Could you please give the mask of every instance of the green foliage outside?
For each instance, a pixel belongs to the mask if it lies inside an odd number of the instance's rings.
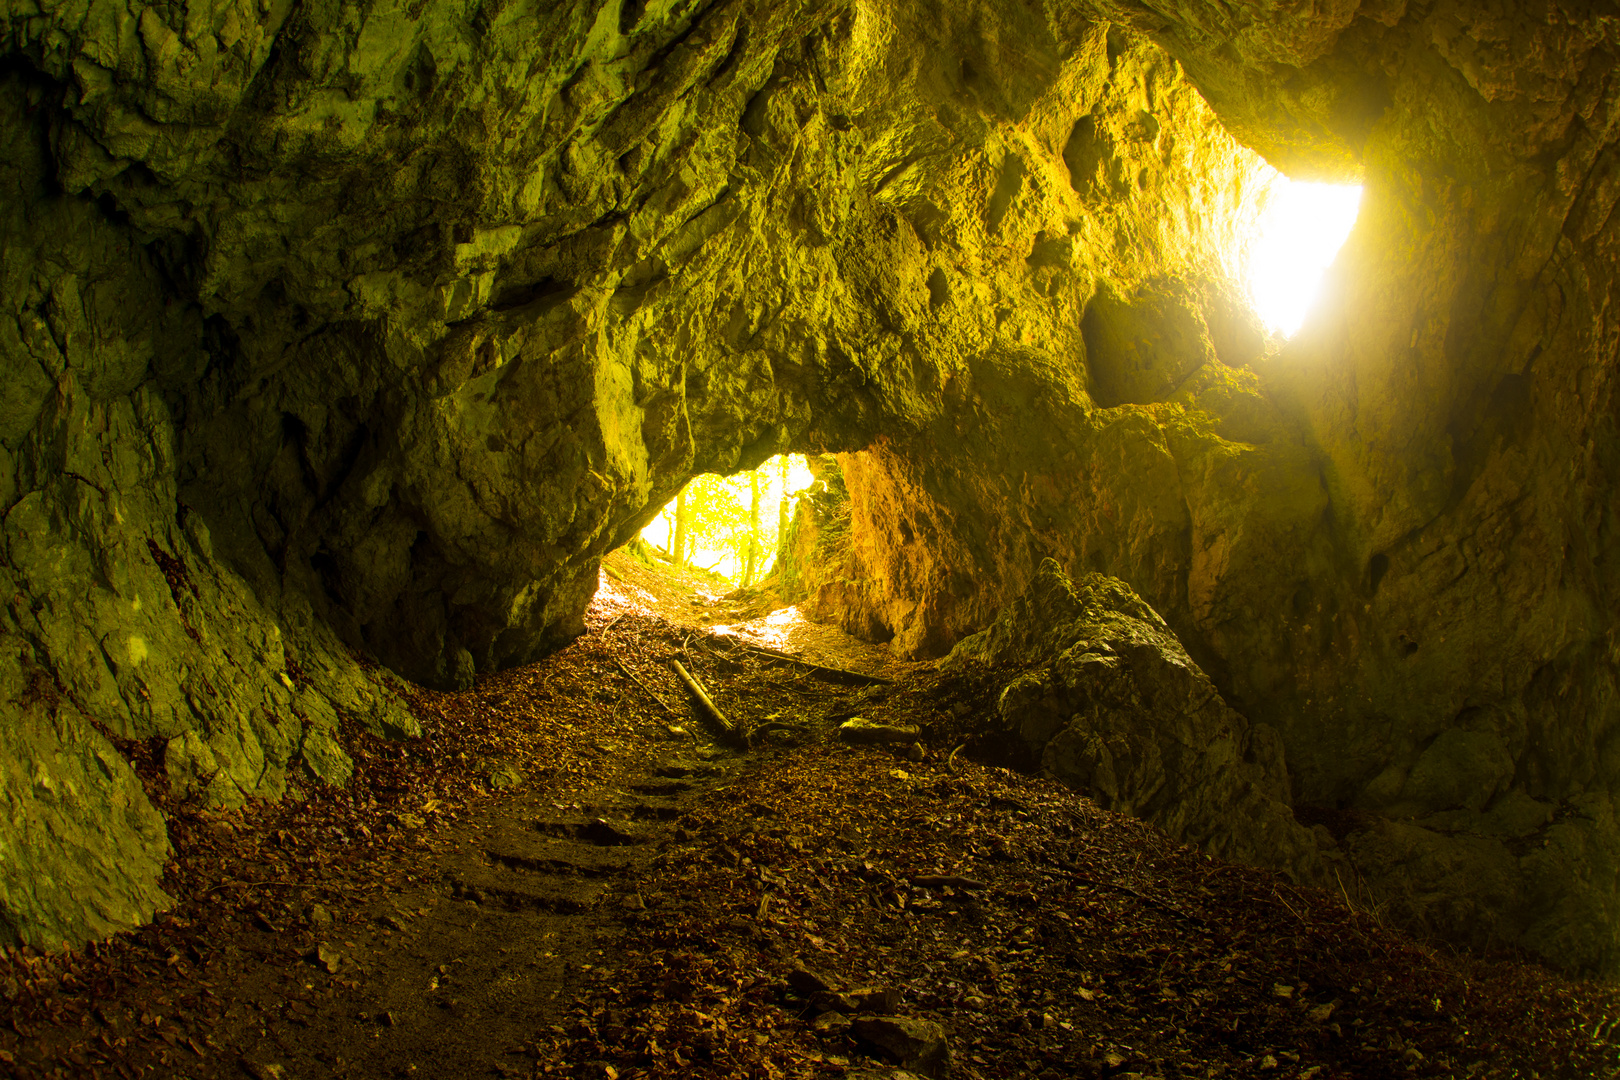
[[[643,539],[689,565],[712,570],[741,586],[753,585],[770,573],[782,525],[790,516],[795,493],[814,483],[803,455],[780,455],[765,462],[760,469],[725,477],[706,473],[693,478],[677,500],[673,500],[641,534]],[[684,552],[673,551],[677,535],[682,535]],[[678,512],[684,512],[685,522],[677,522]]]

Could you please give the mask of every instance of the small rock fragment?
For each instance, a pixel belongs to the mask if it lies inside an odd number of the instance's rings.
[[[863,1015],[852,1018],[851,1029],[856,1036],[884,1051],[894,1058],[902,1068],[914,1070],[929,1076],[942,1075],[949,1067],[950,1055],[943,1027],[936,1022],[904,1017]]]
[[[810,1003],[813,1008],[821,1012],[833,1012],[852,1013],[857,1011],[857,1002],[853,997],[830,990],[812,992],[810,999]]]
[[[821,1013],[812,1022],[813,1029],[820,1033],[827,1034],[842,1034],[850,1029],[851,1023],[849,1017],[842,1013],[835,1011]]]
[[[486,777],[486,781],[492,789],[501,790],[519,786],[524,783],[527,778],[525,773],[510,762],[501,762],[493,765]]]
[[[340,953],[335,949],[322,943],[315,949],[310,958],[325,969],[330,974],[335,974],[340,967],[342,958]]]
[[[1331,1016],[1335,1009],[1335,1005],[1331,1003],[1326,1003],[1314,1007],[1309,1010],[1307,1015],[1311,1021],[1318,1023],[1326,1023]]]
[[[329,910],[320,904],[314,904],[309,908],[308,915],[309,922],[315,926],[329,926],[334,922],[333,917]]]
[[[288,1074],[282,1065],[270,1063],[261,1063],[244,1057],[239,1060],[242,1067],[255,1080],[287,1080]]]
[[[830,991],[833,984],[823,975],[803,966],[796,966],[788,975],[787,980],[790,987],[798,993],[808,996],[821,991]]]
[[[897,989],[886,987],[879,988],[863,987],[849,991],[848,995],[854,999],[857,1011],[864,1013],[875,1013],[884,1014],[893,1013],[901,1004],[901,995]]]
[[[913,742],[908,748],[906,754],[907,760],[918,763],[922,762],[926,759],[927,753],[925,749],[920,742]]]

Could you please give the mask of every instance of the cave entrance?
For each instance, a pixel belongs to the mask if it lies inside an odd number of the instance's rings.
[[[1362,191],[1361,186],[1293,181],[1279,173],[1273,180],[1246,257],[1246,279],[1254,309],[1270,331],[1289,338],[1296,333],[1321,292],[1324,276],[1349,236],[1359,211]]]
[[[673,564],[713,573],[741,589],[756,585],[773,571],[781,537],[786,530],[798,495],[816,483],[803,454],[784,454],[771,457],[757,469],[724,476],[708,472],[694,477],[640,534],[640,539]]]

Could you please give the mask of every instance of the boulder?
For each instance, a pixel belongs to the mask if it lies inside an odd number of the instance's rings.
[[[1280,741],[1268,726],[1250,721],[1231,709],[1159,615],[1122,581],[1091,572],[1072,581],[1053,559],[1042,562],[1029,591],[1011,603],[988,629],[963,641],[951,655],[954,665],[975,661],[1032,665],[1002,690],[997,710],[1007,736],[1022,744],[1048,773],[1088,793],[1100,806],[1142,818],[1213,855],[1277,870],[1298,880],[1313,880],[1322,870],[1315,834],[1296,821],[1290,806],[1289,780]]]
[[[943,1027],[936,1022],[906,1017],[879,1015],[858,1015],[851,1018],[851,1030],[854,1035],[886,1052],[904,1069],[932,1077],[944,1076],[950,1069],[951,1057]]]

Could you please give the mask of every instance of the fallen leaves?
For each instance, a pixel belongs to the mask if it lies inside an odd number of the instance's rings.
[[[395,1041],[427,1009],[448,1043],[488,1053],[506,1076],[841,1078],[882,1060],[921,1072],[944,1068],[973,1080],[1025,1077],[1161,1076],[1374,1077],[1601,1076],[1615,1071],[1620,995],[1528,965],[1439,956],[1325,894],[1295,889],[1260,871],[1213,862],[1136,821],[1103,812],[1076,793],[1000,766],[991,726],[996,674],[909,672],[892,684],[829,687],[797,664],[716,643],[631,610],[614,611],[611,634],[592,633],[544,663],[485,679],[466,695],[412,694],[426,735],[409,743],[379,741],[352,724],[342,730],[357,767],[350,789],[313,788],[305,801],[210,812],[166,802],[160,747],[130,748],[168,817],[177,855],[163,886],[178,900],[175,912],[119,940],[66,955],[11,948],[0,959],[0,1062],[15,1076],[130,1074],[279,1077],[292,1055],[212,1045],[229,1028],[307,1055],[339,1056],[345,1039]],[[519,1048],[478,1046],[488,1027],[468,1008],[460,960],[417,971],[407,1005],[366,1000],[375,950],[404,950],[486,912],[483,896],[432,877],[435,853],[476,842],[474,819],[521,791],[542,792],[579,838],[608,850],[653,852],[651,867],[578,916],[603,936],[536,954],[536,961],[567,970],[548,1020]],[[685,692],[664,661],[683,654],[730,714],[790,727],[794,746],[758,751],[725,780],[669,714]],[[635,758],[646,795],[703,775],[719,786],[673,821],[610,822],[589,809]],[[928,750],[916,761],[909,742],[857,749],[838,744],[836,724],[856,716],[911,732]],[[478,793],[500,776],[513,782],[499,797]]]

